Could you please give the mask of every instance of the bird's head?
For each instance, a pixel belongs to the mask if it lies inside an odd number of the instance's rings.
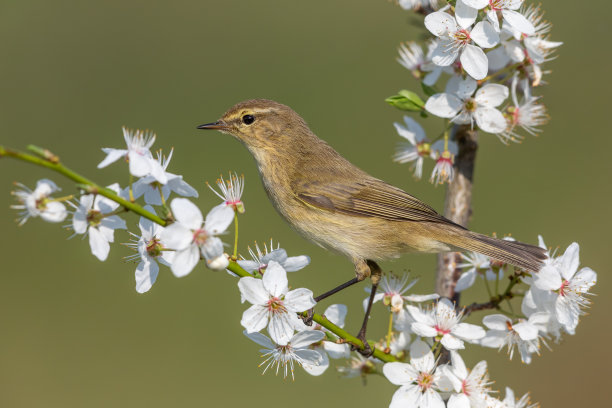
[[[306,124],[302,118],[289,107],[271,100],[261,99],[254,99],[241,102],[229,109],[218,121],[198,126],[198,129],[212,129],[231,134],[247,146],[251,151],[274,150],[280,149],[284,151],[286,146],[299,142],[302,135],[310,133]]]

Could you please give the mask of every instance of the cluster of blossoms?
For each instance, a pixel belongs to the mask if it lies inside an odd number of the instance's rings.
[[[522,0],[457,0],[438,10],[437,5],[426,2],[404,2],[403,7],[425,11],[424,25],[434,37],[428,41],[426,53],[419,44],[412,42],[400,46],[398,61],[422,82],[422,87],[428,98],[424,103],[414,92],[402,91],[398,97],[388,98],[389,102],[401,109],[420,112],[424,117],[427,113],[445,119],[445,130],[434,140],[429,140],[420,124],[406,116],[404,124],[394,123],[398,134],[408,141],[400,145],[394,157],[395,161],[402,163],[411,162],[415,178],[422,178],[424,160],[430,158],[436,162],[429,181],[435,184],[450,182],[454,176],[452,168],[457,151],[455,137],[459,126],[496,135],[504,143],[522,141],[521,130],[534,136],[548,120],[546,109],[531,90],[543,84],[542,76],[547,72],[542,69],[542,64],[551,59],[553,51],[563,43],[549,40],[551,24],[544,20],[540,7],[524,5]],[[443,74],[447,76],[443,92],[436,90]],[[453,132],[448,131],[452,125],[456,125]]]
[[[364,309],[371,297],[374,304],[382,304],[389,314],[389,329],[373,346],[384,354],[367,357],[352,351],[349,342],[338,334],[344,325],[348,308],[341,304],[333,304],[324,311],[325,322],[307,326],[302,319],[316,304],[312,290],[304,288],[290,289],[287,273],[302,270],[311,262],[307,255],[291,256],[274,241],[248,249],[251,259],[238,259],[235,247],[233,256],[226,254],[220,237],[245,208],[241,198],[244,187],[244,179],[230,173],[229,180],[219,179],[216,194],[223,201],[204,215],[187,197],[198,197],[197,192],[178,175],[166,172],[172,153],[166,158],[159,153],[155,159],[150,151],[155,136],[142,132],[124,130],[127,149],[103,149],[107,155],[100,168],[123,157],[129,164],[130,174],[139,178],[123,190],[117,183],[107,186],[105,196],[98,190],[85,188],[80,197],[51,197],[59,189],[51,180],[41,179],[33,191],[22,185],[14,194],[20,203],[13,207],[21,211],[20,225],[33,216],[52,222],[62,222],[72,213],[71,226],[76,234],[88,236],[91,253],[102,261],[108,257],[115,230],[128,228],[122,216],[128,208],[118,202],[144,200],[142,209],[150,215],[140,217],[139,233],[131,233],[132,241],[126,245],[136,252],[128,258],[138,263],[135,274],[137,292],[148,292],[157,279],[160,264],[168,266],[176,277],[187,276],[201,261],[212,270],[225,270],[233,260],[242,268],[243,274],[237,284],[242,301],[251,304],[242,315],[241,324],[247,337],[262,347],[264,373],[269,370],[294,378],[294,368],[300,366],[309,374],[317,376],[326,372],[332,359],[344,359],[348,363],[337,368],[345,377],[365,377],[369,374],[381,373],[392,383],[400,386],[393,396],[390,406],[441,407],[515,407],[528,405],[527,395],[516,401],[512,390],[507,389],[504,401],[496,398],[490,387],[486,361],[480,361],[469,371],[460,354],[463,349],[472,346],[506,348],[511,359],[517,349],[523,362],[530,363],[533,354],[539,354],[542,346],[559,340],[563,334],[574,334],[580,317],[589,303],[588,295],[598,276],[589,268],[579,269],[578,244],[571,244],[561,256],[551,254],[538,274],[513,269],[509,266],[475,253],[464,254],[464,272],[457,283],[457,291],[467,291],[481,275],[491,294],[491,300],[481,309],[497,309],[496,313],[484,315],[481,325],[465,322],[464,318],[481,308],[472,306],[463,309],[436,294],[416,294],[410,292],[416,282],[407,275],[384,274],[376,292],[364,299]],[[511,299],[518,293],[524,294],[520,314],[512,312]],[[508,276],[510,282],[504,292],[499,290],[499,283]],[[456,88],[469,92],[465,79],[455,84]],[[443,149],[457,149],[449,139]],[[441,361],[441,353],[449,353],[449,361]],[[163,215],[162,222],[154,222],[157,213]],[[416,122],[406,119],[406,127],[414,126]],[[502,302],[508,301],[509,312],[503,309]],[[166,205],[171,194],[184,196],[174,198]],[[489,282],[495,282],[495,291],[491,291]],[[435,142],[429,149],[440,151]],[[541,237],[540,247],[547,249]],[[65,203],[74,209],[68,212]]]
[[[372,293],[363,301],[365,310],[370,300],[383,306],[389,314],[388,330],[374,346],[379,353],[368,357],[352,352],[349,337],[342,333],[348,308],[340,303],[328,306],[318,324],[308,325],[302,320],[317,304],[310,288],[290,288],[287,273],[301,270],[311,263],[307,255],[291,256],[276,243],[247,249],[252,259],[237,258],[237,217],[246,211],[242,198],[244,179],[234,174],[217,180],[218,191],[210,188],[223,201],[204,215],[189,198],[198,197],[198,192],[178,175],[166,171],[173,154],[153,156],[150,150],[156,138],[153,133],[123,129],[126,149],[103,148],[107,156],[97,166],[103,168],[123,158],[128,164],[131,178],[138,178],[123,189],[116,183],[105,188],[106,195],[95,189],[85,189],[80,196],[52,197],[59,189],[51,180],[41,179],[33,191],[20,184],[15,192],[21,225],[34,216],[57,224],[72,215],[70,226],[76,235],[88,236],[91,253],[103,262],[108,257],[115,230],[128,228],[121,215],[128,210],[127,203],[142,199],[139,233],[132,233],[128,246],[136,252],[127,258],[138,263],[135,273],[136,289],[140,294],[149,291],[159,275],[159,263],[168,267],[177,278],[191,273],[201,260],[212,270],[226,270],[234,276],[229,263],[234,260],[242,269],[237,285],[243,303],[250,303],[240,319],[245,336],[262,347],[264,372],[270,370],[294,378],[294,367],[301,366],[309,375],[320,376],[330,367],[330,359],[346,359],[348,364],[337,368],[346,377],[362,377],[378,372],[398,387],[389,407],[444,408],[490,407],[494,408],[531,407],[527,394],[517,400],[509,387],[503,400],[495,396],[484,359],[468,369],[460,353],[468,347],[505,348],[511,360],[517,349],[523,363],[530,363],[534,354],[566,334],[572,335],[590,302],[588,296],[598,277],[590,268],[579,268],[579,245],[573,242],[560,257],[549,251],[544,267],[536,274],[523,271],[476,253],[463,254],[463,273],[456,284],[456,292],[467,291],[481,276],[490,296],[490,301],[462,308],[437,294],[410,294],[416,282],[407,275],[383,274],[377,293]],[[546,110],[531,93],[532,88],[542,84],[542,65],[559,44],[548,39],[550,27],[537,7],[523,7],[523,0],[457,0],[441,9],[437,0],[400,0],[400,5],[426,14],[425,27],[436,37],[429,42],[427,54],[413,42],[400,48],[400,63],[420,79],[429,98],[424,103],[407,91],[402,104],[449,120],[441,138],[430,140],[416,120],[406,116],[403,124],[395,123],[396,131],[408,141],[396,154],[395,161],[413,163],[415,177],[421,178],[426,157],[437,161],[430,179],[436,184],[452,180],[454,158],[458,153],[458,144],[449,130],[451,123],[497,135],[504,142],[520,139],[519,127],[533,135],[546,120]],[[225,253],[226,246],[220,238],[235,220],[234,256]],[[463,321],[475,311],[496,309],[482,318],[482,325]],[[449,75],[443,93],[435,88],[443,74]],[[523,295],[519,314],[513,310],[513,297]],[[500,283],[508,279],[507,286],[500,291]],[[511,94],[512,105],[503,105]],[[168,203],[171,193],[179,196]],[[540,247],[547,249],[540,236]]]

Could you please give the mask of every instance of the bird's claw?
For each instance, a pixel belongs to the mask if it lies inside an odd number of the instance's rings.
[[[304,322],[304,324],[308,326],[312,326],[313,319],[314,313],[314,309],[312,308],[306,311],[306,315],[301,314],[299,315],[300,319]]]
[[[357,338],[362,341],[363,345],[363,347],[358,346],[354,344],[351,344],[351,351],[355,351],[359,353],[363,356],[367,358],[372,356],[374,352],[374,350],[370,345],[365,337],[365,333],[360,332]]]

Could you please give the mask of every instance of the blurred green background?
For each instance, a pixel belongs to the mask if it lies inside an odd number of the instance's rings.
[[[231,105],[246,98],[267,97],[290,105],[308,121],[314,131],[357,165],[442,209],[444,188],[413,180],[406,165],[393,164],[390,158],[399,140],[391,124],[403,115],[384,103],[384,98],[403,88],[419,86],[395,60],[398,43],[423,35],[419,18],[388,1],[186,1],[4,1],[0,7],[0,144],[21,148],[30,142],[51,148],[68,165],[102,183],[127,182],[127,168],[119,163],[98,172],[95,165],[104,157],[100,147],[123,147],[121,126],[152,129],[159,135],[155,148],[176,148],[169,170],[183,175],[201,194],[197,204],[205,210],[218,202],[203,184],[230,170],[246,174],[246,213],[241,220],[241,246],[273,237],[292,255],[310,254],[312,266],[289,276],[293,287],[307,286],[317,294],[352,276],[352,264],[301,239],[278,217],[265,196],[253,161],[245,149],[229,136],[195,130],[195,125],[215,120]],[[0,407],[117,407],[264,406],[287,404],[297,408],[315,405],[387,406],[396,387],[373,375],[365,388],[359,379],[341,379],[332,368],[319,379],[298,370],[295,382],[270,375],[260,376],[258,346],[244,337],[239,322],[243,310],[235,280],[226,274],[200,268],[184,279],[176,279],[164,268],[151,292],[140,296],[134,289],[134,265],[122,261],[129,250],[113,245],[108,262],[101,263],[89,253],[88,243],[55,225],[32,219],[20,228],[14,223],[15,212],[9,209],[13,180],[33,186],[38,178],[50,177],[71,194],[75,187],[60,176],[10,159],[0,160],[0,237],[2,256],[0,279]],[[528,366],[493,350],[473,349],[464,356],[469,367],[486,357],[496,390],[510,385],[519,395],[527,391],[545,406],[571,407],[587,401],[595,406],[609,406],[610,327],[611,285],[608,273],[610,186],[609,87],[610,55],[602,44],[611,36],[609,2],[595,0],[582,10],[572,1],[544,1],[547,18],[554,22],[553,40],[565,41],[558,58],[545,66],[554,72],[545,78],[552,84],[543,90],[552,119],[541,136],[507,148],[491,135],[482,135],[477,165],[472,228],[483,233],[509,233],[531,243],[542,233],[548,245],[565,247],[575,240],[581,244],[581,262],[600,273],[590,314],[582,318],[576,336],[568,336]],[[434,255],[414,255],[382,266],[395,271],[409,270],[421,279],[417,290],[428,293],[433,287]],[[363,287],[350,289],[332,300],[349,305],[348,328],[356,332],[360,324]],[[380,307],[370,335],[376,337],[384,332],[384,318]],[[465,301],[482,299],[485,290],[479,285],[464,296]],[[441,122],[428,119],[426,129],[437,133]],[[128,216],[128,226],[136,232],[137,217]],[[119,231],[115,241],[126,242],[129,235]]]

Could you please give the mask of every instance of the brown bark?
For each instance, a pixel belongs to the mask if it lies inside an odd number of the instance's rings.
[[[467,227],[472,212],[471,205],[474,167],[477,149],[477,132],[472,130],[467,125],[455,125],[452,130],[453,138],[458,144],[459,150],[454,163],[455,176],[453,180],[448,186],[445,202],[444,216],[449,219],[463,226]],[[462,270],[456,266],[461,262],[460,254],[455,252],[438,254],[438,263],[436,291],[440,296],[449,298],[459,304],[459,295],[454,289]]]

